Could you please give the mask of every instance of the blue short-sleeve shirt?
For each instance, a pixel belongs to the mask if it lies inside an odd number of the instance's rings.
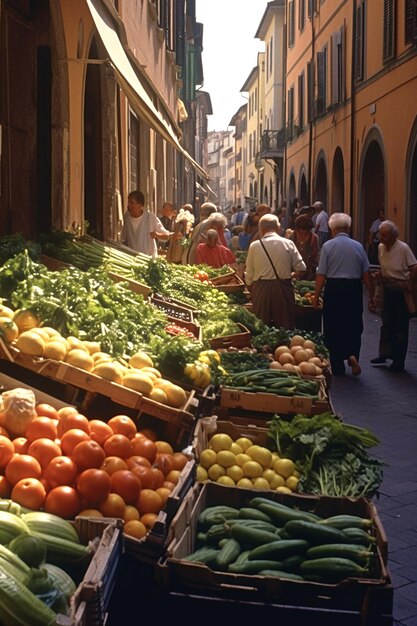
[[[364,272],[369,271],[369,261],[362,244],[353,239],[346,233],[339,233],[332,239],[326,242],[322,247],[318,266],[317,270],[317,274],[325,275],[327,278],[350,279],[361,279]]]

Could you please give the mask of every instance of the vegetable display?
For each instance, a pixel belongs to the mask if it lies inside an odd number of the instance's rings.
[[[257,369],[240,372],[236,374],[232,374],[226,375],[223,381],[223,386],[247,392],[257,392],[272,393],[283,396],[307,396],[315,399],[319,399],[319,381],[304,379],[298,375],[292,375],[289,371],[272,369],[264,370]]]

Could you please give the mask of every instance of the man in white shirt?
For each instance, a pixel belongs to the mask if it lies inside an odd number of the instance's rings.
[[[144,196],[141,191],[136,190],[129,193],[127,210],[124,216],[124,221],[122,237],[123,242],[137,252],[143,253],[155,258],[158,254],[156,240],[168,241],[170,233],[162,224],[158,217],[144,208]]]
[[[329,236],[328,220],[328,216],[326,211],[322,202],[316,201],[313,205],[316,212],[315,227],[315,232],[318,236],[319,242],[319,249],[321,249],[322,245],[328,240]]]
[[[252,296],[253,312],[265,323],[270,326],[291,329],[295,327],[295,309],[294,292],[291,280],[293,274],[305,271],[306,267],[304,262],[294,243],[290,240],[279,235],[280,224],[278,218],[272,214],[265,214],[259,221],[259,239],[250,244],[246,262],[245,282]]]

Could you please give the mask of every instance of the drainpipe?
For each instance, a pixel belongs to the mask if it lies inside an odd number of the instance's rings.
[[[312,163],[313,141],[314,119],[314,97],[313,97],[312,108],[310,112],[309,135],[308,164],[308,192],[309,204],[311,205],[313,201],[312,190]],[[315,57],[315,31],[314,24],[315,14],[313,6],[311,17],[311,66],[313,75],[312,80],[313,85],[312,86],[313,96],[315,92],[314,89],[314,77],[315,73],[314,69]]]
[[[351,112],[350,135],[350,188],[349,192],[350,212],[352,219],[352,232],[355,232],[354,223],[354,189],[355,143],[355,64],[355,44],[357,31],[356,24],[357,0],[353,0],[352,31],[352,41],[351,64]]]
[[[289,206],[286,187],[287,179],[287,144],[285,135],[286,123],[286,89],[287,83],[286,79],[287,73],[287,38],[286,25],[287,21],[285,15],[284,19],[283,36],[283,109],[281,117],[282,130],[283,134],[284,152],[283,156],[282,169],[279,168],[279,158],[277,159],[276,168],[276,174],[277,200],[278,198],[279,182],[278,178],[282,175],[281,186],[281,205],[284,198],[287,203],[287,215],[289,215]],[[279,143],[279,132],[278,130],[277,143],[277,148]],[[286,2],[285,10],[287,10],[287,4]]]

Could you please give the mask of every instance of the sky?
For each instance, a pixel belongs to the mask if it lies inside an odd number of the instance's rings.
[[[214,131],[227,130],[230,120],[237,111],[247,101],[240,90],[253,68],[257,63],[257,52],[264,50],[264,42],[254,37],[267,5],[267,0],[196,0],[196,20],[204,24],[203,35],[203,51],[202,55],[204,83],[200,90],[207,91],[210,95],[214,115],[208,116],[208,131]]]

